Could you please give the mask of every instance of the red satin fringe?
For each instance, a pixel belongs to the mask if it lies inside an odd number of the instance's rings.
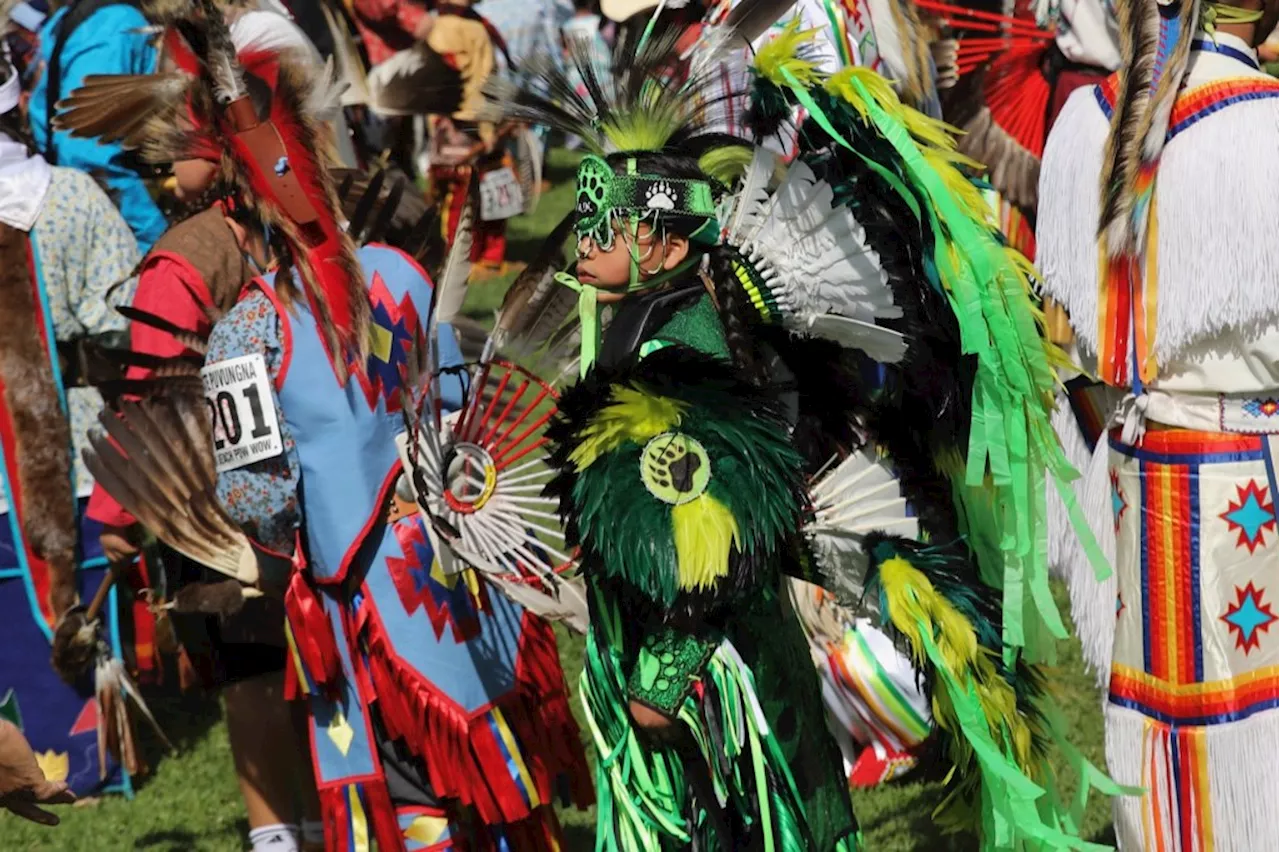
[[[486,824],[516,823],[529,817],[537,805],[551,803],[557,778],[565,778],[573,805],[588,807],[595,798],[576,724],[572,718],[553,632],[547,623],[527,613],[524,617],[515,690],[496,703],[516,739],[539,801],[531,805],[519,784],[512,779],[502,747],[489,724],[490,709],[471,716],[397,659],[377,617],[365,619],[365,641],[375,709],[390,735],[404,740],[411,752],[424,760],[432,788],[438,796],[458,800],[463,806],[472,807]]]
[[[558,820],[551,806],[542,806],[526,819],[498,827],[486,835],[469,840],[454,841],[454,852],[501,852],[504,848],[521,852],[561,852],[565,847]]]
[[[302,571],[295,570],[284,598],[286,613],[295,644],[304,669],[316,688],[327,692],[341,682],[341,662],[332,626],[315,589],[308,583]],[[286,667],[286,700],[292,700],[303,697],[295,667],[291,661]]]
[[[356,786],[364,812],[365,824],[370,835],[376,841],[379,852],[405,852],[405,844],[385,781],[379,779],[362,781],[352,785],[342,785],[318,790],[324,831],[326,852],[355,852],[348,787]]]
[[[136,684],[159,685],[163,679],[163,669],[156,634],[156,618],[142,593],[151,586],[148,567],[145,557],[138,560],[135,570],[127,574],[126,587],[131,593],[131,618],[128,627],[133,649],[132,660]]]

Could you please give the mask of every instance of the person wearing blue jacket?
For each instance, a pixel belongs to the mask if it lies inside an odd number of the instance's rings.
[[[142,253],[146,252],[168,226],[165,218],[138,173],[130,164],[120,144],[75,137],[65,131],[55,131],[50,139],[49,106],[81,86],[86,76],[96,74],[148,74],[156,70],[157,52],[145,30],[150,24],[135,6],[109,0],[77,0],[51,16],[40,30],[38,58],[42,68],[30,98],[28,114],[34,141],[50,163],[89,172],[103,179],[136,238]],[[53,74],[50,59],[58,43],[62,23],[68,19],[81,21],[67,36],[58,57],[58,82],[56,96],[51,98],[47,87]],[[93,4],[96,8],[76,11],[83,4]]]

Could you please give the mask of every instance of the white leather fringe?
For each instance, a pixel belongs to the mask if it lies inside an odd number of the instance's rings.
[[[1158,173],[1156,191],[1158,285],[1156,355],[1162,367],[1192,346],[1227,331],[1246,332],[1277,316],[1276,281],[1280,279],[1280,256],[1275,237],[1275,223],[1280,220],[1280,162],[1275,149],[1280,118],[1280,100],[1272,98],[1233,104],[1197,121],[1166,145]],[[1098,182],[1108,123],[1091,85],[1073,92],[1048,138],[1041,166],[1037,223],[1037,263],[1043,275],[1045,292],[1067,309],[1076,334],[1091,351],[1097,351],[1098,267]]]
[[[1118,847],[1125,852],[1154,849],[1157,832],[1163,839],[1162,849],[1178,852],[1213,849],[1217,852],[1258,852],[1280,848],[1279,817],[1276,792],[1280,784],[1280,762],[1276,758],[1280,743],[1280,711],[1267,710],[1238,722],[1182,729],[1185,738],[1175,751],[1171,738],[1180,730],[1149,719],[1135,710],[1108,704],[1105,709],[1107,762],[1111,777],[1120,784],[1144,787],[1148,792],[1140,797],[1117,797],[1113,802]],[[1192,835],[1200,838],[1189,847],[1182,843],[1182,801],[1188,802]]]

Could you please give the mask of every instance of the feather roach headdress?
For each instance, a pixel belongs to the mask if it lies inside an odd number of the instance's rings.
[[[237,54],[220,8],[211,0],[196,1],[149,11],[153,19],[165,25],[164,44],[172,69],[152,75],[94,75],[60,104],[55,126],[80,136],[97,137],[138,150],[147,161],[161,163],[198,158],[220,164],[220,176],[230,188],[234,203],[252,214],[282,250],[281,264],[296,269],[310,307],[319,322],[340,378],[345,378],[345,363],[362,363],[369,320],[367,296],[351,243],[340,226],[339,207],[327,169],[326,112],[336,107],[338,95],[328,73],[318,74],[280,53]]]
[[[705,30],[695,48],[681,52],[677,46],[684,29],[657,18],[637,37],[622,40],[604,69],[581,43],[571,46],[572,72],[561,71],[547,56],[525,61],[544,84],[536,87],[501,79],[487,86],[494,117],[547,124],[583,138],[591,152],[579,166],[573,226],[580,239],[590,238],[607,250],[617,226],[646,222],[657,231],[674,225],[702,252],[721,245],[733,251],[735,273],[761,311],[761,321],[831,338],[890,362],[902,356],[902,335],[875,324],[876,318],[898,316],[876,257],[849,211],[834,201],[833,191],[804,164],[797,164],[784,176],[777,157],[745,139],[707,131],[719,100],[735,99],[742,109],[751,97],[749,91],[724,91],[722,80],[724,65],[741,59],[746,46],[784,13],[788,4],[760,0],[738,4],[722,23]],[[562,273],[556,280],[579,292],[583,373],[592,363],[599,322],[593,289]],[[632,153],[695,159],[700,176],[683,179],[646,173]],[[805,36],[793,27],[761,51],[804,51]],[[701,255],[666,274],[639,280],[633,262],[631,290],[657,286],[672,276],[690,271]],[[574,72],[585,93],[575,88]]]

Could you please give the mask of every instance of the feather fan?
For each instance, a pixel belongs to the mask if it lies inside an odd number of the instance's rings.
[[[322,1],[319,5],[335,47],[334,52],[337,62],[338,79],[346,83],[341,100],[342,106],[367,105],[370,99],[367,83],[367,73],[359,49],[348,25],[340,5]]]
[[[543,145],[531,128],[523,127],[518,130],[515,136],[516,146],[516,158],[518,166],[518,175],[524,199],[523,213],[527,216],[535,212],[541,195],[543,178],[542,167],[544,152]]]
[[[219,149],[211,135],[197,129],[190,119],[186,105],[198,80],[194,75],[179,71],[147,75],[88,75],[79,87],[57,103],[53,127],[83,138],[98,138],[105,142],[120,142],[126,149],[137,150],[148,162],[163,163],[199,155],[212,155],[215,160]]]
[[[121,305],[116,308],[118,312],[130,320],[156,329],[167,333],[183,346],[200,355],[204,355],[207,351],[207,341],[204,336],[197,332],[180,326],[163,317],[132,306]]]
[[[560,575],[575,562],[555,511],[556,501],[540,493],[552,474],[542,455],[546,440],[541,433],[554,413],[555,391],[528,372],[507,362],[491,361],[469,367],[461,408],[443,416],[437,403],[439,373],[431,374],[421,406],[406,398],[402,407],[407,429],[397,440],[405,476],[400,483],[409,486],[443,572],[450,574],[474,568],[502,592],[544,618],[567,621],[574,629],[585,630],[587,607],[581,584]]]
[[[467,282],[471,271],[471,254],[473,242],[472,225],[474,214],[474,206],[469,200],[460,214],[452,245],[436,280],[435,297],[432,319],[433,326],[451,322],[458,314],[465,299]]]
[[[869,562],[864,547],[865,536],[872,533],[914,538],[920,534],[916,518],[909,516],[900,483],[886,463],[875,458],[870,450],[864,449],[850,454],[836,466],[816,478],[809,491],[814,514],[802,529],[813,551],[823,584],[849,601],[860,600]]]
[[[577,304],[577,294],[554,280],[554,275],[565,268],[568,261],[563,247],[573,226],[574,218],[570,211],[545,240],[537,256],[521,272],[508,290],[497,313],[493,329],[482,360],[486,360],[495,353],[503,353],[518,360],[529,355],[548,341],[573,313]]]
[[[395,55],[386,68],[380,70],[383,77],[378,86],[368,89],[369,107],[378,114],[394,116],[437,115],[453,115],[463,103],[463,92],[460,76],[450,74],[450,69],[440,55],[426,44],[419,42]]]
[[[764,189],[765,175],[772,172],[771,154],[759,150],[746,173],[744,191],[736,195],[735,208],[729,214],[725,242],[734,247],[754,266],[777,307],[784,325],[798,332],[827,337],[846,346],[860,348],[876,360],[889,364],[900,360],[907,346],[902,333],[875,325],[875,320],[901,317],[902,311],[894,302],[887,275],[876,252],[867,243],[866,234],[847,207],[835,204],[833,188],[817,179],[809,165],[797,160],[788,170],[780,185],[770,193]]]
[[[252,587],[258,580],[257,559],[246,536],[228,516],[218,500],[209,426],[202,399],[176,396],[159,402],[121,402],[119,414],[104,410],[99,417],[106,434],[90,434],[91,448],[84,451],[84,460],[91,473],[116,500],[167,545],[198,562]]]

